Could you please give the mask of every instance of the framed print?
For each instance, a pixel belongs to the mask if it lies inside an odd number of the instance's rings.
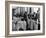
[[[45,7],[44,3],[38,3],[28,2],[24,2],[10,1],[6,1],[5,5],[6,3],[5,7],[6,5],[5,9],[6,13],[5,14],[5,19],[6,17],[5,22],[6,22],[5,25],[6,25],[5,28],[5,36],[7,37],[11,36],[9,37],[13,36],[17,37],[15,36],[26,36],[39,35],[44,35],[45,33]]]

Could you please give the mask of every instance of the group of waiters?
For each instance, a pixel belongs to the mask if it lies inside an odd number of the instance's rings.
[[[25,21],[26,22],[26,30],[34,30],[34,26],[35,24],[33,22],[35,22],[36,24],[38,25],[38,31],[40,29],[40,23],[39,24],[37,24],[37,19],[39,19],[39,14],[34,12],[34,11],[33,14],[31,12],[29,14],[27,14],[28,12],[25,11],[25,13],[23,15],[20,13],[20,14],[17,13],[16,15],[13,14],[13,18],[15,16],[15,17],[23,17],[23,18],[21,18],[21,21]],[[30,20],[30,22],[32,22],[33,24],[32,25],[33,26],[33,29],[29,28],[31,26],[31,24],[28,24],[28,19]],[[23,28],[20,28],[19,30],[23,30]],[[39,20],[38,21],[39,22]],[[34,21],[32,22],[32,21]],[[17,24],[17,22],[16,23]],[[29,25],[30,25],[30,26]]]

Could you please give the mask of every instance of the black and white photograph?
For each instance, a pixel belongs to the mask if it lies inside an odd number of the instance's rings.
[[[43,31],[43,6],[41,5],[33,5],[29,4],[31,5],[26,4],[22,5],[24,4],[10,4],[10,12],[9,16],[10,14],[9,22],[10,20],[9,24],[10,22],[9,29],[10,27],[9,32],[11,34],[21,34],[24,33],[22,34],[29,33],[42,33]]]
[[[38,7],[21,7],[15,6],[17,7],[13,7],[12,10],[12,31],[29,31],[36,30],[40,30],[40,8]]]
[[[21,2],[14,1],[10,2],[6,2],[6,28],[5,26],[6,30],[6,36],[14,36],[12,37],[16,36],[14,37],[21,36],[31,36],[40,35],[44,35],[45,33],[45,14],[44,9],[45,11],[44,3],[40,3],[28,2]]]

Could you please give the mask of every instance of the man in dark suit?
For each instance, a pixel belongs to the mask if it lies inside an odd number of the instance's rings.
[[[27,15],[28,17],[27,12],[25,12],[24,15],[24,19],[26,22],[26,30],[28,30],[28,26]]]

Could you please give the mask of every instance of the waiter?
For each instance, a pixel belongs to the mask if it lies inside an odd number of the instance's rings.
[[[27,12],[25,12],[24,15],[24,19],[26,22],[26,30],[28,30],[28,25],[27,16]]]

